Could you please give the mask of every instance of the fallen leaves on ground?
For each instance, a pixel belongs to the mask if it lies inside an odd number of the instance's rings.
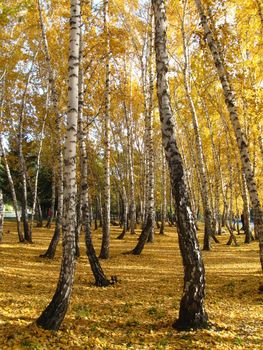
[[[53,233],[52,229],[36,228],[33,233],[34,244],[18,244],[14,223],[5,223],[5,230],[4,241],[0,248],[0,349],[26,349],[33,350],[56,349],[134,349],[138,350],[149,349],[263,349],[263,294],[258,291],[260,280],[260,269],[258,253],[258,243],[243,244],[244,236],[238,235],[239,247],[226,246],[227,235],[220,236],[220,244],[214,245],[212,252],[203,252],[206,267],[207,285],[206,305],[211,324],[208,329],[188,332],[178,332],[172,329],[172,324],[177,317],[183,282],[183,272],[175,228],[166,228],[166,236],[156,235],[154,243],[147,244],[141,256],[125,255],[121,254],[135,246],[138,236],[127,234],[123,241],[115,239],[121,230],[112,227],[111,238],[111,259],[101,262],[107,276],[118,275],[119,284],[105,288],[99,288],[92,285],[93,279],[85,252],[82,234],[81,241],[81,256],[78,260],[73,294],[70,307],[59,332],[46,331],[36,326],[35,321],[49,302],[55,289],[60,267],[61,246],[54,260],[43,259],[38,256],[45,251]],[[97,230],[94,234],[95,247],[99,250],[101,233]]]

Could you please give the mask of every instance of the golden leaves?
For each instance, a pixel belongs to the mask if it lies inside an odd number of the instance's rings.
[[[259,279],[259,268],[257,242],[247,245],[242,244],[243,236],[238,236],[240,247],[229,247],[225,245],[228,234],[220,237],[221,243],[210,252],[204,253],[207,276],[207,294],[206,303],[212,327],[205,330],[176,333],[170,326],[177,316],[183,283],[181,261],[177,244],[176,234],[174,228],[166,228],[166,236],[162,237],[157,236],[154,244],[146,248],[141,257],[120,254],[132,248],[138,237],[128,236],[124,241],[112,240],[112,259],[103,263],[107,275],[116,274],[121,283],[108,288],[98,288],[89,283],[93,281],[85,254],[84,243],[81,239],[81,256],[78,260],[77,271],[71,306],[59,332],[46,331],[37,327],[34,322],[50,299],[54,291],[59,271],[61,248],[54,261],[44,260],[37,257],[47,246],[54,230],[42,229],[34,229],[33,238],[35,243],[31,245],[18,244],[14,223],[6,222],[4,238],[4,242],[1,246],[0,263],[1,268],[0,293],[0,348],[4,350],[31,349],[41,350],[52,349],[121,349],[223,349],[260,349],[262,340],[261,325],[263,321],[262,308],[263,296],[257,291]],[[95,245],[97,249],[100,244],[100,234],[94,232]],[[113,237],[118,235],[120,229],[112,228]],[[6,233],[9,228],[12,233]]]

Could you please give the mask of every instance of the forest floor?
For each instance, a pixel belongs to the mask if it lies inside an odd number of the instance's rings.
[[[179,349],[263,349],[263,293],[258,291],[260,280],[260,268],[258,252],[258,241],[247,245],[243,244],[244,236],[238,235],[239,247],[226,246],[227,233],[220,237],[220,244],[213,244],[212,252],[203,252],[206,269],[207,283],[206,306],[211,324],[210,329],[186,332],[178,332],[172,329],[172,324],[178,315],[179,303],[182,292],[183,274],[176,233],[174,228],[167,228],[165,236],[156,235],[154,243],[147,244],[141,256],[122,255],[135,246],[138,237],[128,234],[123,241],[114,239],[121,230],[112,226],[111,237],[111,258],[107,261],[101,261],[107,276],[118,275],[119,284],[105,288],[95,287],[86,256],[82,234],[81,239],[81,256],[78,260],[74,288],[70,307],[59,332],[47,331],[37,328],[34,322],[51,298],[55,289],[60,267],[61,246],[58,250],[54,260],[46,260],[38,256],[46,250],[53,233],[53,229],[35,228],[33,234],[33,244],[18,244],[14,223],[5,222],[4,241],[0,246],[0,349],[28,349],[32,350],[55,349]],[[99,230],[94,233],[95,246],[98,252],[101,241]]]

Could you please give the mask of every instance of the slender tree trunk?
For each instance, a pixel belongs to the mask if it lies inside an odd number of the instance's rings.
[[[38,325],[46,329],[53,330],[57,330],[65,317],[68,307],[73,285],[75,268],[75,241],[76,219],[76,208],[75,204],[76,200],[77,185],[76,180],[76,152],[77,134],[78,112],[78,86],[79,64],[80,19],[80,2],[76,0],[70,0],[70,38],[69,61],[69,74],[68,105],[67,126],[65,148],[65,177],[64,200],[65,209],[63,217],[63,251],[60,274],[56,291],[50,303],[37,320]]]
[[[201,183],[201,195],[203,207],[205,228],[203,249],[208,251],[211,249],[210,238],[212,234],[212,214],[211,209],[209,204],[208,187],[208,183],[207,176],[205,168],[205,162],[202,143],[197,115],[193,100],[191,94],[191,90],[189,80],[189,58],[187,52],[186,42],[185,25],[185,18],[186,12],[187,0],[184,0],[184,9],[181,30],[183,41],[184,63],[183,73],[184,77],[184,85],[190,111],[191,111],[193,127],[195,136],[195,143],[197,154],[198,171],[199,171]]]
[[[143,229],[140,235],[138,242],[136,246],[131,252],[135,255],[140,255],[143,249],[146,242],[153,242],[154,238],[155,217],[154,202],[154,161],[153,138],[153,89],[154,89],[153,85],[154,81],[153,72],[153,62],[154,40],[154,35],[153,14],[151,10],[150,21],[149,50],[149,84],[148,99],[148,103],[146,103],[145,118],[145,144],[147,157],[146,160],[146,180],[147,184],[146,191],[146,210],[145,221],[143,225]]]
[[[122,240],[123,239],[127,231],[128,227],[128,201],[125,186],[124,182],[123,180],[122,189],[122,195],[123,211],[122,226],[123,228],[121,234],[116,238]]]
[[[250,199],[254,214],[254,219],[255,227],[258,233],[260,253],[260,259],[262,270],[263,268],[263,214],[259,199],[258,192],[253,173],[248,148],[247,141],[242,131],[238,115],[235,95],[232,87],[230,83],[228,73],[219,51],[217,43],[214,39],[212,32],[209,27],[206,15],[205,15],[201,0],[195,0],[196,6],[198,10],[203,28],[206,40],[213,57],[214,62],[222,87],[225,99],[226,106],[228,110],[235,135],[237,144],[239,149],[242,166],[244,170],[249,193]]]
[[[204,100],[202,99],[201,98],[202,107],[203,105],[204,113],[206,118],[207,124],[209,131],[212,150],[213,159],[214,165],[214,185],[215,199],[214,218],[215,222],[214,233],[221,234],[221,228],[220,211],[219,207],[220,201],[220,176],[222,176],[221,164],[220,163],[219,155],[216,148],[214,137],[214,133],[213,131],[211,119],[206,105]]]
[[[244,171],[242,171],[242,189],[243,209],[243,219],[244,217],[243,223],[243,227],[245,235],[245,243],[250,243],[253,238],[250,227],[250,215],[249,204],[247,188],[245,176]]]
[[[162,132],[163,145],[169,166],[172,190],[174,200],[177,219],[177,224],[179,240],[179,245],[182,256],[184,268],[184,290],[180,305],[179,318],[173,325],[174,328],[179,329],[202,328],[207,326],[208,317],[204,307],[205,285],[205,273],[201,253],[196,235],[196,229],[192,212],[190,206],[188,191],[185,184],[185,179],[182,159],[178,149],[175,134],[175,128],[173,116],[171,108],[168,79],[168,55],[166,45],[166,32],[167,24],[164,0],[152,0],[155,18],[155,42],[157,77],[157,91]]]
[[[98,198],[99,214],[99,226],[102,227],[103,215],[102,200],[101,196],[101,192],[100,191]]]
[[[127,132],[127,140],[128,162],[128,169],[130,184],[130,190],[129,194],[130,200],[130,232],[131,234],[135,234],[136,224],[136,213],[135,194],[135,190],[134,169],[133,148],[133,130],[132,109],[132,83],[130,78],[130,105],[129,112],[127,112],[127,107],[126,109],[125,116]]]
[[[55,84],[55,73],[51,66],[51,60],[48,47],[48,43],[45,29],[42,16],[42,13],[40,0],[38,0],[38,6],[40,27],[41,29],[44,52],[48,70],[48,78],[50,86],[51,94],[51,101],[56,120],[56,135],[57,145],[56,145],[58,157],[58,178],[57,182],[58,190],[58,196],[57,213],[54,233],[51,241],[47,250],[44,254],[39,256],[50,258],[53,258],[55,254],[56,248],[59,241],[61,229],[63,209],[63,150],[63,146],[61,128],[61,120],[59,112],[58,103],[58,93]]]
[[[44,137],[45,128],[46,120],[48,113],[48,107],[49,95],[47,91],[46,104],[46,112],[44,117],[40,135],[39,146],[38,152],[37,155],[36,170],[34,186],[33,195],[32,215],[31,218],[30,230],[32,231],[34,220],[35,213],[36,209],[37,202],[38,194],[38,181],[40,166],[40,161]],[[41,208],[42,207],[38,208],[39,215],[39,219],[42,223],[42,217]]]
[[[32,71],[33,61],[31,67],[31,68],[28,74],[27,80],[22,99],[21,108],[19,117],[18,132],[18,150],[19,164],[21,179],[21,190],[22,194],[21,207],[21,211],[24,233],[24,241],[32,244],[32,233],[30,230],[28,219],[28,203],[27,182],[27,178],[26,174],[27,172],[26,165],[23,153],[23,138],[24,134],[23,131],[24,113],[26,98],[27,91]]]
[[[97,258],[95,250],[93,245],[90,226],[90,215],[88,195],[88,156],[86,146],[86,134],[84,130],[83,121],[83,97],[83,72],[81,63],[82,59],[82,30],[80,27],[80,52],[79,56],[80,58],[79,81],[79,94],[78,117],[78,125],[79,129],[78,133],[79,137],[80,155],[81,177],[80,200],[80,204],[81,212],[79,225],[84,225],[85,237],[86,251],[87,255],[95,280],[95,284],[98,286],[107,286],[111,283],[106,277],[103,271],[98,258]]]
[[[163,235],[164,233],[165,224],[167,216],[167,200],[166,189],[167,183],[166,179],[167,175],[166,174],[166,162],[165,155],[163,147],[162,147],[161,151],[162,165],[162,178],[161,176],[162,182],[162,207],[161,218],[160,235]]]
[[[151,221],[152,225],[149,230],[148,242],[154,242],[155,214],[155,209],[154,190],[155,186],[154,169],[154,156],[153,133],[153,102],[154,80],[154,70],[153,66],[154,54],[154,22],[153,13],[151,9],[150,19],[149,52],[149,95],[148,112],[146,118],[146,126],[148,155],[148,196],[147,200],[148,210],[148,216],[151,216],[150,223]],[[147,222],[149,219],[147,217]]]
[[[75,241],[76,251],[75,249],[76,254],[76,258],[80,257],[80,250],[79,241],[83,223],[82,215],[82,211],[81,194],[81,188],[78,188],[77,193],[76,212],[76,222]],[[78,131],[79,129],[79,120],[78,122]],[[80,137],[78,134],[78,141]],[[79,99],[79,105],[81,101]],[[88,207],[89,209],[89,204]],[[88,202],[88,199],[87,200]]]
[[[53,221],[55,208],[56,194],[56,175],[54,167],[52,170],[52,182],[51,186],[52,188],[51,205],[51,214],[48,218],[48,220],[46,226],[46,227],[50,229]]]
[[[24,241],[24,237],[22,232],[21,229],[20,215],[19,214],[17,198],[14,184],[12,176],[10,170],[9,166],[4,147],[2,138],[2,134],[0,132],[0,148],[4,161],[5,169],[7,174],[9,186],[10,186],[13,204],[14,209],[15,213],[17,226],[17,230],[19,242],[23,242]]]
[[[106,65],[105,88],[105,96],[104,127],[104,181],[103,204],[103,210],[102,233],[102,242],[101,249],[99,257],[102,259],[109,259],[110,233],[110,170],[110,44],[109,39],[108,18],[109,14],[108,9],[108,0],[104,0],[104,28],[106,56]]]
[[[98,228],[98,223],[97,223],[99,214],[98,211],[98,198],[96,195],[95,202],[95,213],[94,226],[94,230],[97,230]]]

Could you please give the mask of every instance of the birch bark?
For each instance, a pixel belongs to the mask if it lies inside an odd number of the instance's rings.
[[[160,232],[159,232],[162,236],[164,233],[165,224],[167,217],[167,191],[166,189],[167,185],[166,162],[165,155],[164,151],[163,146],[161,150],[162,168],[162,177],[161,175],[162,181],[162,204],[161,221]]]
[[[131,234],[135,234],[136,224],[136,213],[135,192],[134,167],[133,150],[133,131],[132,110],[132,91],[131,78],[130,80],[130,105],[129,112],[126,111],[125,115],[127,131],[127,135],[128,157],[128,168],[130,183],[130,232]],[[126,200],[127,202],[127,197]]]
[[[175,134],[175,126],[171,106],[168,79],[168,54],[166,46],[166,32],[167,24],[165,3],[164,0],[152,0],[155,19],[155,44],[157,75],[157,92],[162,132],[163,145],[169,166],[171,181],[172,192],[176,211],[179,245],[183,261],[184,271],[184,290],[180,305],[179,318],[174,324],[174,328],[178,329],[201,328],[206,326],[208,318],[204,307],[205,285],[205,276],[204,267],[198,242],[196,235],[196,229],[193,215],[190,206],[188,191],[185,184],[185,178],[183,165],[181,156],[178,149]]]
[[[102,242],[101,249],[99,257],[102,259],[109,259],[110,231],[110,168],[110,52],[109,31],[108,27],[109,5],[109,0],[104,0],[104,7],[103,11],[104,15],[104,29],[105,41],[106,59],[105,90],[104,101],[105,105],[104,118],[104,180],[103,203],[103,211],[102,234]]]
[[[79,54],[80,32],[80,21],[81,17],[79,0],[70,0],[70,36],[69,59],[68,107],[66,136],[65,147],[65,177],[64,200],[63,231],[63,250],[60,274],[56,291],[50,303],[37,320],[37,324],[41,327],[51,330],[57,330],[62,322],[67,311],[74,281],[75,263],[75,241],[76,219],[76,197],[77,193],[76,172],[76,152],[77,134],[78,112],[78,90],[79,68]]]

